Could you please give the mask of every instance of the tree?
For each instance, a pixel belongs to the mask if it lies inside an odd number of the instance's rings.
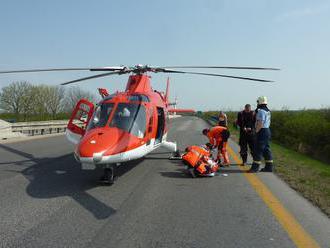
[[[36,115],[42,113],[42,112],[39,108],[39,112],[38,109],[38,105],[40,101],[39,98],[39,87],[37,86],[29,85],[29,87],[27,87],[25,93],[22,97],[22,108],[21,112],[23,115],[24,121],[27,121],[28,117],[29,116],[33,114]]]
[[[25,116],[33,114],[34,115],[39,115],[41,119],[45,119],[45,116],[51,115],[54,120],[57,114],[62,110],[64,98],[64,88],[57,86],[39,85],[37,86],[32,86],[27,93],[24,98],[24,106],[23,111]]]
[[[7,86],[2,88],[0,95],[0,107],[5,110],[7,111],[15,114],[17,118],[22,111],[24,107],[24,103],[26,94],[30,89],[32,86],[31,84],[25,81],[21,81],[17,82],[14,82]]]
[[[48,86],[46,90],[46,93],[47,97],[46,102],[47,112],[52,115],[52,118],[55,119],[56,115],[63,109],[64,105],[64,99],[65,91],[63,87],[57,86]]]
[[[77,86],[69,88],[68,88],[65,95],[64,108],[65,111],[67,112],[71,112],[74,108],[79,100],[81,99],[85,99],[95,103],[96,102],[99,100],[97,96],[94,94],[88,91],[84,90]]]
[[[0,108],[8,112],[15,114],[18,120],[21,116],[26,121],[30,116],[37,117],[41,120],[48,119],[50,114],[53,119],[55,119],[58,113],[63,112],[70,113],[73,109],[78,101],[83,98],[95,103],[99,100],[96,95],[78,87],[72,87],[65,90],[65,88],[59,86],[37,85],[33,85],[25,81],[21,82],[15,82],[3,88],[0,93]]]

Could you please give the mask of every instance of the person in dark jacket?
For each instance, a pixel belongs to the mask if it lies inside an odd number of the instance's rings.
[[[238,113],[236,123],[240,130],[239,142],[240,148],[240,153],[242,160],[242,166],[246,165],[248,154],[248,147],[252,156],[253,156],[254,147],[255,141],[255,112],[251,110],[251,106],[250,104],[246,104],[244,110]]]

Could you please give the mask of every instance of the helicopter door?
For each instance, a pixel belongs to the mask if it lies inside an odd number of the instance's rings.
[[[160,143],[162,140],[162,139],[164,132],[165,124],[165,120],[164,109],[162,108],[157,107],[157,116],[158,114],[157,123],[157,129],[155,143],[156,144]]]
[[[81,99],[77,104],[73,111],[70,119],[67,126],[67,130],[66,134],[69,140],[74,143],[78,143],[79,139],[85,134],[86,128],[87,125],[93,113],[94,109],[94,104],[84,99]]]

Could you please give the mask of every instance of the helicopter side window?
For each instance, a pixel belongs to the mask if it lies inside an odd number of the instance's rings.
[[[140,104],[124,103],[119,103],[116,110],[113,118],[110,124],[110,127],[116,127],[130,133],[135,136],[142,138],[145,136],[146,130],[146,111],[144,106]]]
[[[96,108],[96,109],[91,120],[88,125],[87,130],[92,129],[98,127],[103,127],[105,126],[114,107],[114,104],[112,103],[104,103],[100,105]]]

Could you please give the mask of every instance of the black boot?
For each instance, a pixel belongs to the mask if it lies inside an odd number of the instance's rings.
[[[250,173],[255,173],[259,171],[259,164],[253,163],[251,167],[247,172]]]
[[[273,163],[266,163],[265,167],[260,170],[262,172],[273,172]]]

